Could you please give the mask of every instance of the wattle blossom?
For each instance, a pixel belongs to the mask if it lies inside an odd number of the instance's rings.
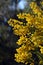
[[[21,21],[16,20],[14,19],[10,19],[8,22],[9,25],[13,27],[12,30],[13,28],[13,33],[18,36],[20,37],[16,43],[19,45],[19,48],[16,49],[17,53],[15,55],[14,53],[15,61],[19,62],[17,63],[21,62],[27,64],[29,63],[31,65],[35,65],[35,61],[33,57],[33,54],[37,54],[36,55],[39,59],[39,65],[40,65],[41,61],[43,61],[43,14],[41,13],[43,13],[41,9],[39,8],[35,2],[32,2],[30,5],[31,8],[33,13],[35,14],[25,13],[20,14],[22,13],[20,13],[17,15],[20,20],[21,18]],[[37,60],[37,62],[38,62],[38,61]]]

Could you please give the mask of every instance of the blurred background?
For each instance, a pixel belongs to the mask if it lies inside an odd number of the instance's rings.
[[[10,18],[18,19],[17,18],[17,16],[16,15],[21,12],[21,13],[24,12],[28,12],[26,13],[30,12],[30,8],[29,5],[32,1],[36,1],[37,4],[40,8],[41,4],[40,6],[40,0],[0,0],[0,65],[23,65],[25,64],[15,62],[14,59],[14,53],[16,53],[15,49],[19,46],[16,44],[16,40],[17,41],[19,37],[18,37],[15,35],[13,33],[12,27],[9,26],[8,23],[7,23]]]

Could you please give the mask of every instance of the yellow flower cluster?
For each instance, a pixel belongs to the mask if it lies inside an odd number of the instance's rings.
[[[43,60],[40,60],[39,65],[43,65]]]
[[[15,60],[18,62],[26,63],[24,64],[30,63],[30,65],[34,65],[34,61],[32,57],[32,53],[35,53],[33,51],[37,52],[36,51],[37,48],[37,51],[41,54],[43,55],[43,17],[42,10],[37,6],[35,2],[32,2],[30,5],[30,6],[34,13],[34,15],[33,15],[29,13],[21,13],[17,15],[20,20],[21,18],[21,21],[16,20],[14,19],[10,19],[8,22],[9,25],[13,27],[13,33],[19,36],[20,37],[18,41],[16,43],[19,45],[21,46],[15,50],[18,52],[13,56],[15,56]],[[39,51],[38,50],[38,48],[40,48]],[[37,55],[37,54],[36,53],[36,55]]]
[[[42,11],[36,4],[36,2],[32,2],[30,5],[31,9],[33,10],[34,14],[38,14],[36,15],[41,16],[42,12]]]
[[[17,54],[15,54],[16,59],[14,59],[18,62],[27,63],[29,58],[30,60],[32,56],[32,53],[27,51],[26,46],[25,45],[21,45],[23,46],[21,47],[17,49],[16,48]]]
[[[39,45],[41,53],[43,54],[43,46]]]

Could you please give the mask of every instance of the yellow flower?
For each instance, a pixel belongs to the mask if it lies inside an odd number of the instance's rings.
[[[40,50],[43,55],[43,47],[41,47]]]
[[[32,56],[32,54],[30,53],[25,52],[21,52],[21,54],[17,53],[19,54],[15,54],[16,59],[14,59],[18,62],[22,62],[22,63],[26,62],[27,64],[27,60],[31,58]]]
[[[40,60],[39,65],[43,65],[43,60]]]
[[[25,37],[23,36],[21,36],[19,40],[17,42],[18,45],[20,45],[24,43],[25,41]]]
[[[34,65],[34,63],[29,64],[32,65]]]
[[[20,12],[19,15],[17,15],[19,19],[24,19],[25,15],[24,13],[21,14]]]
[[[38,14],[36,15],[41,16],[41,12],[42,12],[40,8],[37,6],[36,2],[32,2],[30,5],[31,9],[33,10],[34,14]]]

